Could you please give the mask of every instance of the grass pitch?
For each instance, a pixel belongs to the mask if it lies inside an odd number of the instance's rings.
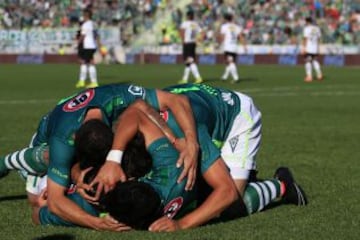
[[[358,239],[360,234],[360,185],[360,144],[360,68],[323,68],[326,79],[322,82],[305,83],[302,81],[304,73],[303,67],[265,66],[239,66],[241,81],[237,84],[219,81],[224,66],[200,66],[200,71],[207,84],[241,91],[253,97],[256,104],[263,114],[263,134],[262,145],[257,159],[259,176],[263,178],[271,177],[278,166],[285,165],[292,169],[296,179],[306,191],[310,202],[307,207],[281,206],[241,219],[210,226],[168,234],[157,234],[139,231],[123,233],[98,232],[89,229],[35,226],[31,223],[30,211],[25,198],[24,183],[15,172],[0,181],[0,239],[133,239],[303,239]],[[74,93],[79,70],[77,65],[0,65],[0,155],[25,147],[36,129],[40,117],[52,108],[59,99]],[[163,87],[174,84],[181,78],[183,69],[182,65],[99,65],[98,72],[100,83],[130,82],[148,87]]]

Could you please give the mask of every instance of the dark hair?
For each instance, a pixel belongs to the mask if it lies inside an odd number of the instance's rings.
[[[126,182],[118,182],[113,190],[102,196],[100,200],[100,204],[106,212],[107,212],[118,221],[123,223],[135,229],[146,230],[150,224],[163,215],[163,210],[160,197],[150,185],[142,182],[132,181],[128,181]]]
[[[80,163],[80,168],[85,169],[91,167],[98,169],[105,163],[106,157],[112,146],[113,138],[113,134],[111,128],[101,121],[99,120],[89,120],[77,131],[75,139],[75,157]],[[127,145],[124,152],[121,165],[125,173],[128,178],[138,178],[143,176],[150,171],[152,164],[152,159],[146,148],[143,133],[137,133],[135,136]]]
[[[83,14],[86,15],[91,19],[92,17],[92,12],[91,8],[88,7],[83,10]]]
[[[194,19],[194,12],[191,10],[189,10],[186,14],[187,17],[192,20]]]
[[[313,21],[314,20],[310,17],[306,17],[305,19],[306,23],[312,23]]]
[[[229,13],[225,13],[227,14],[224,14],[224,19],[228,21],[232,21],[233,19],[233,15]]]
[[[97,174],[100,169],[98,168],[93,168],[85,174],[83,181],[83,183],[88,184],[90,184],[95,178]],[[95,196],[97,190],[98,184],[99,183],[95,184],[94,185],[90,190],[86,190],[85,192],[89,195],[93,197]]]
[[[99,168],[105,162],[107,154],[111,149],[113,140],[113,136],[112,129],[100,120],[96,119],[92,119],[84,123],[78,130],[75,135],[75,154],[76,160],[80,162],[80,168],[85,169],[91,166],[95,168]]]
[[[139,132],[135,136],[127,145],[123,156],[121,165],[124,171],[128,178],[138,178],[143,176],[151,170],[152,164],[152,159],[146,148],[143,134]]]

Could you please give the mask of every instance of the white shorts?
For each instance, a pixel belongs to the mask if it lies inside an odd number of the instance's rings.
[[[37,176],[29,174],[28,173],[24,171],[20,171],[20,175],[21,175],[26,178],[26,191],[30,193],[35,195],[39,195],[42,191],[47,185],[47,175],[43,176]],[[34,147],[33,142],[36,136],[36,134],[34,134],[30,142],[29,147]]]
[[[241,110],[234,120],[234,121],[228,136],[221,149],[221,155],[230,170],[230,173],[233,179],[248,179],[250,170],[256,170],[256,165],[255,158],[260,145],[261,135],[261,114],[254,104],[252,99],[248,96],[238,92],[236,92],[241,102]]]
[[[37,176],[28,174],[26,180],[26,191],[29,193],[36,195],[40,195],[40,194],[47,186],[47,175],[40,177],[42,176]]]

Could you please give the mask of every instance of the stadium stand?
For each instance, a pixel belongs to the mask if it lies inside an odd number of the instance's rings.
[[[65,27],[75,27],[81,19],[81,11],[90,5],[94,11],[94,19],[100,26],[118,26],[121,31],[123,45],[129,44],[134,36],[154,27],[154,22],[159,21],[155,12],[160,9],[170,10],[172,24],[162,23],[167,26],[156,30],[159,34],[163,33],[169,35],[164,37],[168,43],[180,41],[174,32],[179,25],[185,12],[190,9],[195,12],[196,17],[207,31],[208,41],[213,41],[212,37],[222,21],[222,15],[227,12],[234,13],[237,22],[244,27],[249,44],[292,44],[300,41],[305,16],[313,16],[323,31],[323,43],[337,43],[345,45],[358,45],[360,41],[360,5],[359,1],[343,0],[290,0],[286,1],[280,0],[200,0],[190,1],[185,9],[179,9],[174,6],[180,1],[160,0],[114,0],[102,1],[80,0],[5,0],[0,2],[0,29],[17,29]]]

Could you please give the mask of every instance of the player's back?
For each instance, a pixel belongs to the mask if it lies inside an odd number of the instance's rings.
[[[193,20],[186,20],[181,24],[180,28],[183,29],[184,33],[184,43],[194,43],[196,42],[196,38],[200,31],[201,31],[200,27],[197,22],[196,22]]]
[[[138,86],[126,84],[112,84],[95,88],[87,89],[81,92],[60,101],[53,111],[49,114],[48,127],[47,131],[48,133],[48,137],[56,136],[64,141],[67,141],[73,138],[73,135],[81,125],[86,114],[89,109],[96,108],[100,109],[102,113],[102,120],[111,127],[120,114],[131,104],[137,99],[144,99],[146,94],[146,89]],[[150,89],[147,95],[152,96],[151,92],[156,93]]]
[[[231,128],[233,121],[238,113],[240,112],[240,99],[233,91],[217,88],[201,84],[186,84],[182,85],[177,85],[170,87],[164,89],[173,93],[186,95],[189,98],[196,122],[206,125],[209,132],[214,141],[218,141],[221,142],[225,140]]]
[[[307,53],[316,54],[318,53],[318,48],[321,36],[321,32],[319,27],[311,24],[312,25],[307,25],[304,29],[303,36],[304,34],[304,38],[306,38],[306,47],[305,45],[306,51]]]
[[[93,22],[94,21],[88,20],[84,22],[81,27],[81,34],[84,35],[83,46],[84,49],[96,49],[96,39],[94,34],[95,30],[95,26]]]
[[[224,23],[221,27],[220,32],[223,36],[223,47],[224,51],[230,52],[237,53],[238,45],[238,40],[242,30],[240,26],[232,22],[226,22],[228,23]]]

